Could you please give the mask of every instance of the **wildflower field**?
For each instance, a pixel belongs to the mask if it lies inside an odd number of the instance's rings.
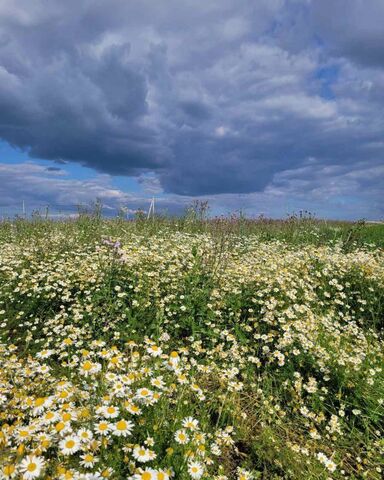
[[[201,479],[227,480],[271,479],[379,479],[384,476],[384,354],[382,333],[384,325],[384,234],[382,226],[326,226],[296,222],[283,229],[274,224],[250,228],[248,224],[189,222],[131,222],[85,217],[65,222],[15,220],[1,223],[0,227],[0,479],[130,479],[134,480]]]

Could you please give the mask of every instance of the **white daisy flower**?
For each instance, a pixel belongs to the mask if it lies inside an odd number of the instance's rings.
[[[189,441],[189,437],[185,429],[180,429],[176,431],[174,437],[177,443],[182,444],[187,444]]]
[[[142,411],[141,410],[139,407],[131,402],[126,402],[125,407],[128,412],[133,415],[140,415]]]
[[[12,464],[8,464],[1,467],[0,468],[0,478],[5,480],[14,478],[17,474],[18,473],[17,470],[16,465]]]
[[[44,462],[43,458],[38,456],[30,455],[22,460],[20,464],[20,470],[23,475],[23,479],[27,480],[31,480],[40,476],[43,468],[44,468]]]
[[[108,406],[105,406],[101,408],[101,411],[104,417],[107,418],[114,418],[118,417],[120,410],[119,412],[119,408],[112,405]]]
[[[156,470],[151,469],[148,469],[144,470],[140,473],[135,474],[132,478],[132,480],[156,480],[157,478],[156,474],[157,474]]]
[[[92,440],[93,438],[93,434],[91,430],[87,429],[80,429],[77,433],[78,438],[83,442],[88,442]]]
[[[109,423],[105,421],[102,421],[95,425],[95,433],[103,436],[108,435],[112,428],[112,425]]]
[[[158,480],[169,480],[170,478],[170,476],[166,471],[162,470],[157,470],[155,474],[155,479]]]
[[[198,420],[194,419],[192,418],[194,417],[186,417],[182,422],[183,427],[192,430],[196,430],[198,427]]]
[[[97,373],[101,370],[101,364],[100,364],[96,362],[92,362],[89,360],[87,360],[81,364],[80,369],[80,374],[87,377],[88,376],[93,375]]]
[[[92,468],[98,461],[98,457],[96,457],[92,454],[90,453],[86,453],[80,457],[82,459],[80,463],[81,465],[87,468]]]
[[[194,461],[195,462],[190,462],[188,465],[188,471],[190,475],[193,479],[200,479],[202,476],[204,472],[204,468],[202,464],[198,462]]]
[[[153,392],[149,389],[145,388],[141,388],[136,391],[136,393],[135,398],[139,401],[145,404],[147,404],[151,402],[153,398]]]
[[[134,424],[133,422],[122,419],[115,424],[113,424],[112,429],[112,433],[117,436],[121,436],[126,437],[126,436],[131,434]]]
[[[35,416],[40,415],[45,409],[50,407],[52,404],[52,398],[46,397],[40,397],[34,400],[34,407],[32,413]]]
[[[41,351],[36,354],[37,358],[46,359],[44,358],[49,358],[54,352],[55,351],[46,349]]]
[[[77,436],[73,435],[72,436],[68,436],[59,442],[59,446],[60,450],[63,455],[70,455],[76,452],[80,449],[80,440]]]
[[[151,356],[155,357],[159,357],[162,353],[162,349],[156,345],[150,345],[147,349],[147,351]]]
[[[138,461],[144,463],[149,461],[152,459],[153,455],[151,455],[152,451],[144,447],[138,445],[134,447],[133,452],[133,457]]]
[[[160,389],[163,389],[165,385],[163,380],[161,376],[154,378],[151,381],[151,385]]]
[[[46,412],[42,418],[42,420],[44,424],[48,424],[56,422],[59,418],[59,414],[58,413],[51,410],[50,410]]]

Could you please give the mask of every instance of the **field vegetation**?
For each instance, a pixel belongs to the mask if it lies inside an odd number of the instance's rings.
[[[50,221],[36,214],[32,220],[14,219],[0,223],[0,479],[130,479],[134,480],[201,479],[225,480],[274,479],[382,479],[384,474],[384,354],[382,333],[384,325],[384,226],[376,224],[319,221],[304,213],[281,221],[238,217],[207,219],[205,205],[196,205],[182,218],[158,217],[148,220],[140,213],[135,220],[101,218],[100,212],[83,212],[76,220]]]

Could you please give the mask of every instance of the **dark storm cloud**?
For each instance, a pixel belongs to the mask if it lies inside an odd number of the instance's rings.
[[[380,0],[259,0],[211,0],[197,4],[191,0],[93,1],[3,0],[0,5],[0,138],[26,150],[31,157],[63,162],[73,161],[107,174],[135,176],[152,191],[162,189],[167,193],[187,196],[261,192],[270,187],[285,172],[300,172],[311,157],[323,167],[337,165],[352,170],[363,161],[373,168],[381,163],[384,152],[383,137],[384,77],[382,57],[384,3]]]
[[[384,2],[380,0],[323,0],[312,2],[313,8],[311,13],[314,26],[325,45],[333,53],[348,57],[360,64],[384,68],[384,51],[383,47],[384,41]]]

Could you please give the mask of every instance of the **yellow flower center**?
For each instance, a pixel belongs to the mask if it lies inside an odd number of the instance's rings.
[[[75,441],[73,440],[68,440],[65,444],[66,448],[69,448],[70,449],[74,447],[75,445]]]
[[[123,420],[119,420],[121,421],[117,422],[116,427],[119,430],[125,430],[127,425],[126,426],[126,422]]]
[[[92,363],[88,361],[86,361],[83,365],[83,370],[87,371],[91,370],[92,367]]]
[[[31,462],[27,467],[27,471],[30,472],[34,472],[37,468],[37,464],[33,462]]]
[[[62,431],[65,427],[65,424],[62,422],[58,422],[55,427],[56,431],[58,432]]]
[[[152,476],[150,472],[145,472],[141,475],[141,479],[144,480],[151,480],[151,478]]]
[[[108,428],[108,425],[105,423],[100,423],[99,426],[99,430],[104,431]]]
[[[45,401],[45,398],[40,397],[42,398],[37,398],[35,401],[35,406],[38,407],[43,405]]]
[[[110,414],[116,413],[114,412],[116,411],[114,407],[108,407],[107,412]]]
[[[5,475],[9,476],[15,472],[15,466],[13,465],[8,465],[4,467],[3,470],[4,475]]]

